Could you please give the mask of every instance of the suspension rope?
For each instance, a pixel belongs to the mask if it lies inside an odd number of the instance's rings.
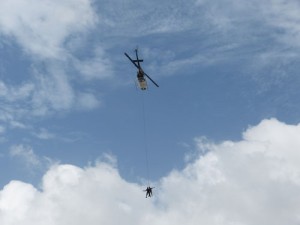
[[[147,131],[146,116],[145,103],[145,99],[144,94],[145,96],[145,91],[142,91],[142,107],[143,123],[143,128],[144,142],[145,158],[146,164],[146,168],[147,182],[148,186],[150,186],[149,175],[149,165],[148,148]]]

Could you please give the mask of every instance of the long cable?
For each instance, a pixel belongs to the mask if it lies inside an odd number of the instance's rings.
[[[142,93],[142,107],[143,123],[143,127],[144,143],[145,156],[146,166],[146,170],[147,180],[148,186],[150,186],[149,177],[149,165],[148,148],[147,133],[146,118],[145,101],[144,93]],[[146,91],[141,91],[144,92]]]

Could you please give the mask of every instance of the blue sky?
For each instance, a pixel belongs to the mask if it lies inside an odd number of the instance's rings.
[[[147,176],[143,130],[142,101],[145,101],[148,156],[151,182],[164,190],[176,179],[185,182],[191,169],[194,173],[206,173],[211,166],[209,152],[230,168],[228,157],[246,157],[242,154],[237,156],[229,148],[244,150],[244,142],[252,148],[257,142],[264,143],[265,139],[256,134],[266,135],[267,142],[277,150],[277,137],[283,135],[289,144],[289,138],[284,129],[289,129],[294,142],[292,154],[298,159],[297,139],[300,108],[299,104],[300,18],[300,6],[297,0],[254,0],[249,2],[241,0],[148,1],[54,0],[27,0],[1,0],[0,5],[0,144],[1,148],[0,159],[0,182],[3,195],[6,189],[32,185],[31,190],[47,195],[47,186],[56,187],[53,176],[63,171],[67,171],[62,183],[76,180],[74,173],[86,178],[88,184],[91,171],[100,171],[107,167],[113,171],[111,177],[119,173],[118,182],[127,185],[133,195],[138,188],[143,188]],[[161,86],[157,88],[148,81],[149,90],[143,92],[135,87],[136,69],[124,55],[124,51],[133,56],[138,45],[140,57],[144,58],[143,69]],[[201,205],[210,216],[199,217],[212,224],[233,224],[232,218],[238,224],[252,224],[246,215],[234,216],[229,212],[217,214],[213,206]],[[161,193],[154,202],[143,209],[152,211],[148,218],[159,218],[159,207],[174,209],[171,198],[164,198]],[[293,175],[297,182],[292,184],[297,186],[300,168],[294,165],[290,158],[284,160],[288,168],[293,165]],[[249,171],[256,167],[250,159],[244,161]],[[121,205],[127,209],[130,199],[125,199]],[[295,224],[300,220],[293,216],[289,224]],[[264,131],[272,133],[272,126],[279,135],[272,136]],[[267,203],[266,208],[270,214],[275,211]],[[237,183],[243,183],[240,172],[237,176]],[[172,219],[167,216],[164,224],[171,224]],[[267,224],[275,224],[273,220],[266,216]],[[205,184],[196,182],[205,192]],[[226,194],[215,191],[221,198]],[[276,221],[285,221],[283,216]],[[133,217],[131,221],[141,221]],[[25,219],[32,223],[32,218]],[[253,183],[261,181],[253,179]]]

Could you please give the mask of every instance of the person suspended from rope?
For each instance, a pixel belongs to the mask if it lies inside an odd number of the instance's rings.
[[[149,186],[145,189],[147,190],[143,190],[146,192],[146,199],[148,197],[152,197],[153,193],[152,194],[152,189],[156,188],[155,187],[151,187]]]

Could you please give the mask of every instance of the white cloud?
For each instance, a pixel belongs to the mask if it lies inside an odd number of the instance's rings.
[[[26,125],[20,122],[16,121],[10,121],[10,126],[13,128],[25,129],[28,127]]]
[[[96,108],[100,105],[101,105],[101,102],[91,93],[79,93],[77,97],[77,105],[78,109],[89,110]]]
[[[168,215],[177,215],[170,221],[170,225],[187,218],[188,224],[194,224],[200,221],[207,224],[281,224],[285,223],[298,224],[300,219],[297,212],[300,202],[299,194],[300,178],[300,169],[299,165],[300,155],[299,149],[300,145],[299,137],[300,133],[300,126],[287,125],[274,119],[263,121],[258,125],[247,130],[243,136],[243,140],[238,142],[226,141],[220,144],[209,143],[200,138],[199,145],[200,150],[210,151],[190,164],[182,171],[175,171],[163,180],[162,185],[163,191],[161,197],[161,202],[167,210]],[[157,218],[154,223],[159,222],[164,216]]]
[[[44,177],[39,191],[29,184],[18,181],[13,181],[6,185],[0,193],[0,223],[4,225],[20,224],[29,225],[42,224],[46,225],[75,224],[104,224],[111,225],[123,223],[128,224],[155,224],[162,225],[197,224],[201,223],[215,225],[254,225],[258,224],[271,225],[280,225],[284,224],[297,225],[300,221],[299,213],[300,203],[300,143],[299,139],[300,131],[300,125],[288,125],[280,122],[275,119],[265,120],[244,132],[242,140],[237,142],[227,141],[217,144],[202,138],[197,139],[200,154],[181,171],[174,171],[156,183],[153,199],[145,199],[143,190],[144,186],[128,182],[120,176],[114,164],[99,162],[94,166],[83,168],[70,165],[58,165],[51,167]]]
[[[30,167],[34,166],[33,167],[39,166],[41,162],[40,161],[39,157],[36,155],[31,147],[26,145],[12,145],[9,152],[11,157],[14,157],[19,158],[25,162],[26,166]]]
[[[34,89],[34,85],[32,83],[28,83],[18,86],[9,86],[2,81],[0,79],[0,98],[9,102],[13,102],[15,101],[27,99],[31,94]]]
[[[94,51],[94,56],[91,58],[86,60],[80,61],[79,60],[74,58],[74,65],[78,70],[82,76],[85,80],[102,79],[108,78],[112,77],[113,72],[112,69],[112,64],[105,56],[104,50],[99,47],[97,47]]]
[[[118,35],[136,37],[152,34],[175,32],[180,32],[192,28],[196,25],[198,25],[199,11],[195,6],[195,2],[186,3],[188,2],[182,0],[164,1],[159,1],[155,0],[151,1],[137,1],[137,0],[126,2],[126,4],[122,4],[122,1],[118,0],[113,3],[108,1],[99,3],[99,14],[102,22],[99,25],[103,31],[108,32],[113,35]]]
[[[299,48],[300,32],[300,27],[299,23],[300,17],[299,11],[300,7],[299,1],[295,0],[289,0],[285,1],[279,0],[256,0],[248,2],[241,0],[202,1],[196,1],[196,5],[200,8],[204,9],[203,19],[209,24],[213,25],[212,29],[221,31],[224,35],[226,31],[230,31],[225,34],[231,36],[232,41],[239,42],[243,41],[248,42],[265,40],[266,42],[275,40],[278,48],[274,48],[282,50],[283,45],[284,46],[294,47]],[[223,39],[226,36],[220,35]]]
[[[29,80],[20,85],[12,85],[0,80],[0,98],[3,102],[0,115],[0,120],[6,123],[10,123],[11,128],[25,128],[25,126],[20,120],[37,116],[43,116],[58,112],[66,112],[73,109],[87,110],[91,110],[96,108],[100,105],[100,101],[93,92],[93,90],[87,91],[83,91],[74,87],[74,77],[71,76],[61,62],[49,60],[46,65],[42,66],[32,65],[32,79]],[[94,67],[89,69],[89,75],[85,74],[82,77],[87,80],[100,78],[105,73],[103,69],[99,69],[98,74],[92,77],[92,70],[96,69],[96,62],[93,62]],[[99,72],[100,70],[104,73]]]
[[[21,0],[2,0],[0,3],[0,30],[6,34],[15,37],[18,42],[23,46],[25,50],[40,57],[53,58],[61,57],[61,55],[66,53],[63,47],[65,40],[72,34],[84,31],[92,27],[95,23],[97,19],[89,0],[79,0],[75,1],[71,0],[65,0],[61,1],[57,0],[31,0],[27,1]]]
[[[43,74],[39,73],[37,75],[37,80],[38,84],[32,100],[34,106],[39,113],[40,108],[44,108],[56,110],[66,110],[70,108],[74,102],[75,94],[68,77],[65,73],[63,69],[54,65],[54,66],[51,65],[48,69],[47,73]]]
[[[42,128],[39,130],[40,131],[33,134],[40,139],[47,140],[55,138],[56,135],[50,132],[46,129],[44,128]]]
[[[139,188],[137,185],[124,182],[117,173],[116,169],[106,164],[102,163],[93,168],[81,169],[71,165],[63,165],[52,167],[44,177],[42,187],[43,192],[40,192],[30,185],[16,181],[10,183],[2,190],[0,197],[0,206],[2,213],[0,216],[0,221],[2,225],[11,224],[15,224],[21,221],[23,225],[30,224],[64,224],[68,223],[77,224],[117,224],[121,222],[126,223],[137,224],[136,217],[142,208],[146,209],[145,202],[139,200],[143,197],[135,194],[140,192]],[[8,203],[8,199],[12,199],[12,202]],[[12,193],[17,191],[17,195]],[[14,212],[18,214],[13,216]]]
[[[5,126],[0,125],[0,135],[4,133],[5,133],[6,129]]]
[[[79,40],[85,42],[83,36],[99,22],[93,4],[95,3],[90,0],[52,0],[31,0],[27,1],[19,0],[4,0],[0,2],[0,33],[4,34],[3,37],[9,38],[13,38],[29,56],[30,66],[28,80],[23,80],[19,86],[8,82],[0,81],[0,99],[5,102],[1,110],[0,120],[9,123],[11,128],[19,128],[24,127],[20,121],[25,118],[48,115],[54,112],[67,111],[74,109],[93,109],[97,107],[100,102],[91,92],[87,93],[76,89],[81,87],[75,86],[75,82],[79,83],[76,77],[76,82],[72,74],[77,73],[83,75],[79,78],[88,81],[93,79],[106,78],[112,76],[112,67],[109,60],[105,59],[104,53],[101,47],[96,48],[94,57],[90,59],[79,60],[76,55],[78,48],[83,48],[87,43],[82,43],[79,45],[73,44]],[[79,86],[89,85],[86,81]]]
[[[19,86],[9,85],[1,81],[0,82],[0,97],[4,102],[1,111],[0,120],[10,124],[12,128],[25,128],[25,125],[18,121],[19,119],[30,118],[36,116],[43,116],[51,114],[55,112],[67,111],[72,109],[87,110],[91,110],[97,108],[100,104],[100,100],[91,92],[77,90],[73,87],[72,78],[66,74],[65,70],[59,64],[54,63],[50,63],[44,70],[40,69],[33,69],[34,78],[30,83]]]
[[[283,0],[268,0],[268,7],[262,7],[262,11],[266,18],[267,23],[276,28],[281,30],[283,34],[279,36],[279,40],[285,43],[286,45],[300,48],[299,42],[300,40],[300,23],[299,25],[300,17],[299,11],[300,7],[299,1],[295,0],[281,1]]]

